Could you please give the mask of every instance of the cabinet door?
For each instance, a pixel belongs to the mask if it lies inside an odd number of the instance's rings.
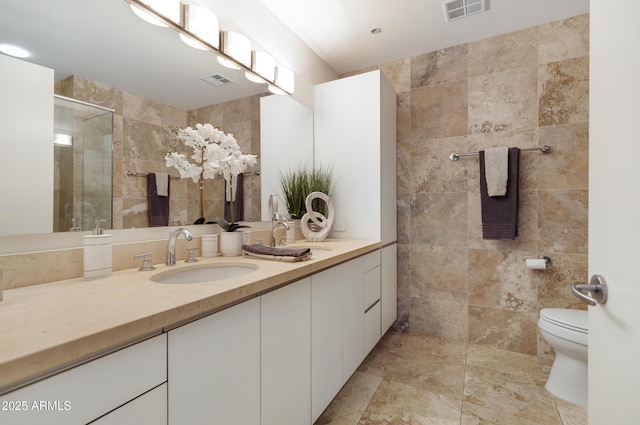
[[[28,424],[62,425],[88,423],[135,398],[166,381],[166,335],[163,334],[97,359],[0,397],[0,423],[13,425]]]
[[[369,353],[381,338],[381,324],[380,317],[381,313],[380,298],[381,274],[380,266],[379,265],[374,268],[365,272],[365,308],[364,312],[365,316],[365,353]]]
[[[311,424],[311,277],[301,280],[261,296],[261,425],[302,425]]]
[[[340,266],[340,270],[343,288],[342,294],[343,300],[343,325],[342,329],[343,347],[343,363],[342,361],[343,384],[348,380],[366,356],[364,334],[365,331],[364,316],[365,307],[364,302],[364,260],[362,256]]]
[[[146,393],[104,416],[93,422],[92,425],[121,425],[125,424],[148,425],[167,425],[167,384],[165,383]]]
[[[343,266],[338,266],[311,276],[312,283],[311,334],[312,338],[311,342],[312,352],[311,362],[312,368],[312,422],[315,422],[320,415],[339,391],[343,384],[342,362],[343,346],[342,340],[343,282]]]
[[[176,329],[169,332],[168,353],[169,424],[175,425],[190,424],[258,425],[260,421],[260,300],[255,298]]]
[[[393,244],[382,249],[381,284],[381,330],[383,334],[393,325],[397,318],[397,244]]]

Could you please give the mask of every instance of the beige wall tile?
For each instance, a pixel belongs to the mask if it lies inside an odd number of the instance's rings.
[[[410,296],[456,302],[462,304],[466,303],[468,296],[468,283],[469,277],[467,261],[467,250],[463,248],[433,247],[418,246],[414,245],[410,248],[411,268],[411,279]]]
[[[539,145],[552,145],[552,154],[538,157],[538,188],[543,189],[588,189],[588,165],[589,167],[588,123],[584,123],[547,127],[542,127],[538,130],[539,136]]]
[[[410,73],[411,61],[408,57],[400,60],[381,65],[380,69],[383,74],[389,80],[397,94],[409,92],[411,88]]]
[[[466,190],[467,182],[467,168],[470,162],[466,161],[456,163],[447,159],[452,152],[468,152],[468,145],[466,137],[449,137],[451,138],[430,139],[426,141],[412,141],[398,145],[397,153],[398,157],[398,166],[404,171],[397,176],[398,186],[408,193],[427,192],[453,192]],[[426,157],[425,152],[430,152]]]
[[[468,53],[469,61],[469,76],[472,77],[494,73],[516,68],[527,67],[536,67],[538,63],[538,28],[531,28],[511,33],[469,43]]]
[[[563,308],[582,309],[586,310],[586,304],[573,295],[571,291],[571,285],[576,282],[583,283],[588,283],[588,255],[555,253],[550,255],[551,261],[550,266],[545,270],[535,272],[538,276],[538,298],[539,308]]]
[[[398,105],[398,239],[412,255],[403,257],[399,278],[404,289],[399,299],[399,313],[408,315],[411,332],[465,339],[467,335],[481,344],[527,353],[536,353],[538,309],[550,305],[574,306],[574,301],[559,294],[555,288],[575,276],[580,276],[586,267],[588,139],[588,14],[411,58],[411,90]],[[521,153],[519,235],[514,241],[482,240],[478,181],[478,161],[475,156],[452,163],[447,158],[451,152],[472,152],[496,146],[538,147],[547,144],[552,145],[552,153],[525,152]],[[458,262],[454,273],[441,263],[453,264],[448,257],[440,258],[436,253],[450,252],[467,249],[469,292],[467,300],[462,299],[460,288],[447,288],[452,272],[462,280],[463,269]],[[542,272],[527,271],[521,262],[525,257],[557,256],[571,253],[568,259],[558,258],[559,265]],[[390,78],[399,80],[407,75],[400,72]],[[469,303],[469,312],[459,313]]]
[[[532,313],[537,314],[538,301],[537,278],[535,273],[526,269],[525,258],[535,258],[536,253],[515,251],[509,252],[503,252],[492,250],[472,250],[468,250],[469,260],[469,305],[480,306],[512,311]]]
[[[410,239],[412,245],[421,244],[455,247],[464,247],[467,243],[467,192],[452,192],[450,193],[418,193],[411,200],[411,212]]]
[[[467,50],[467,45],[459,45],[418,56],[411,59],[411,88],[413,89],[421,87],[430,86],[467,79],[467,63],[468,59]]]
[[[539,219],[539,249],[550,254],[559,253],[587,254],[588,248],[588,190],[540,190],[538,211]]]
[[[540,66],[538,79],[540,92],[539,107],[539,127],[547,126],[588,122],[589,67],[589,58],[585,56],[547,64]]]
[[[589,14],[585,14],[578,16],[546,24],[539,27],[539,63],[543,64],[571,58],[589,56]]]
[[[467,92],[467,79],[430,87],[422,87],[413,90],[411,94],[411,128],[413,140],[422,140],[430,138],[457,136],[467,134],[468,99]]]
[[[537,119],[537,73],[535,67],[526,67],[475,77],[469,79],[469,124],[468,129],[470,133],[486,133],[497,132],[512,129],[535,128]]]

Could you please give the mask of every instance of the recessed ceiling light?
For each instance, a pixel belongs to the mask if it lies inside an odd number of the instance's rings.
[[[371,34],[376,35],[381,33],[382,31],[382,29],[378,27],[371,29]]]
[[[26,50],[17,46],[13,45],[5,44],[0,44],[0,52],[1,52],[8,55],[20,58],[25,58],[30,56],[30,53]]]

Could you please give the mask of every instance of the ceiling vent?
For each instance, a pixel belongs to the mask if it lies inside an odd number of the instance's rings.
[[[446,22],[467,16],[483,12],[486,10],[486,4],[489,0],[446,0],[442,3]]]
[[[213,85],[217,87],[220,87],[234,83],[234,81],[220,74],[216,73],[216,74],[209,75],[204,77],[201,77],[202,80]]]

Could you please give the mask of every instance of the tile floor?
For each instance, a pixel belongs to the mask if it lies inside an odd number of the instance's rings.
[[[390,331],[382,339],[316,422],[315,425],[515,425],[587,425],[587,409],[553,398],[544,388],[545,378],[536,356],[520,354],[479,345],[448,341],[439,338]]]

